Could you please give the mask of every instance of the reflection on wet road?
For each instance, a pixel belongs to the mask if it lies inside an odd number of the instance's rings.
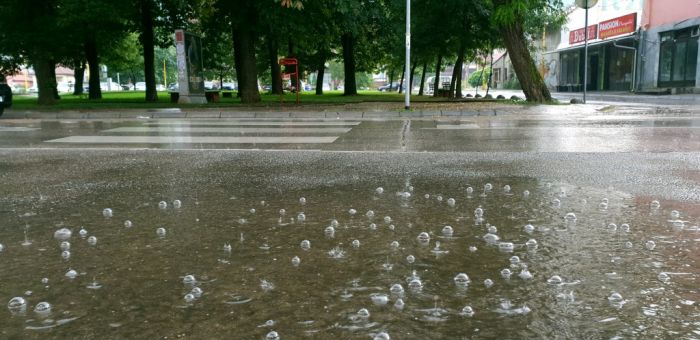
[[[700,149],[700,119],[689,117],[638,117],[606,116],[565,119],[554,117],[545,119],[509,117],[471,117],[467,118],[342,120],[338,119],[231,119],[103,120],[52,120],[36,121],[6,120],[0,121],[0,147],[21,148],[105,148],[224,149],[307,149],[341,151],[373,151],[530,152],[651,152],[693,151]]]

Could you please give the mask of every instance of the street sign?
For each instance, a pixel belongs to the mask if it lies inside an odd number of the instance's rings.
[[[575,2],[577,6],[578,7],[584,9],[589,9],[593,7],[597,4],[598,0],[576,0]]]

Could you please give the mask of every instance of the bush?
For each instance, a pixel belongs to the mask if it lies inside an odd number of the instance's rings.
[[[502,87],[503,89],[520,90],[522,89],[517,77],[514,77],[514,78],[504,83]]]
[[[475,72],[469,77],[468,82],[471,87],[477,87],[485,85],[488,81],[490,73],[491,75],[491,70],[490,68],[486,68],[484,69],[483,70],[483,76],[482,74],[482,70],[479,70]],[[481,85],[480,82],[480,77],[481,79]]]

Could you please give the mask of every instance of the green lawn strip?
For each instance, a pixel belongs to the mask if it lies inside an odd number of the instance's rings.
[[[170,102],[170,94],[166,92],[158,92],[159,102],[144,102],[145,95],[143,91],[125,91],[123,92],[105,92],[101,100],[90,100],[85,96],[63,95],[56,105],[49,106],[39,105],[35,96],[15,95],[13,102],[13,110],[41,111],[72,110],[96,110],[129,109],[187,108],[202,108],[200,109],[227,107],[235,108],[256,107],[289,107],[295,103],[296,95],[292,93],[286,93],[280,102],[280,95],[262,94],[262,102],[255,104],[242,104],[234,92],[231,98],[220,97],[219,103],[197,104],[179,104]],[[370,91],[359,91],[358,96],[344,96],[342,91],[330,91],[318,96],[313,92],[302,93],[300,97],[301,105],[306,107],[313,106],[321,107],[326,106],[363,103],[385,103],[393,105],[404,102],[404,94]],[[448,99],[413,95],[410,100],[414,103],[437,103],[446,104],[453,102]]]

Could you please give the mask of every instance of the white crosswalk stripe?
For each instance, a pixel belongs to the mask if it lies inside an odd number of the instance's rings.
[[[53,145],[111,145],[115,146],[144,145],[168,145],[168,147],[185,148],[195,145],[209,144],[216,145],[276,145],[284,148],[285,144],[292,148],[297,148],[301,145],[328,144],[335,142],[340,136],[349,132],[362,122],[331,120],[305,120],[307,121],[277,119],[277,120],[262,119],[258,120],[167,120],[147,121],[138,126],[124,126],[103,130],[95,135],[80,135],[70,136],[44,141]]]

